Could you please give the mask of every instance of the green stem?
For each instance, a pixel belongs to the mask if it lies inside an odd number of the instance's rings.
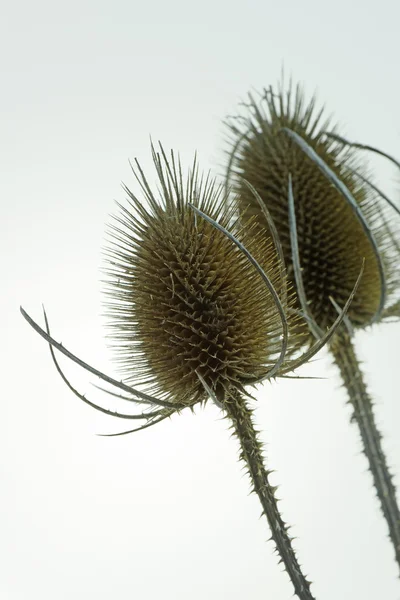
[[[340,371],[353,411],[351,420],[356,422],[359,428],[363,446],[363,450],[368,460],[374,483],[384,516],[388,525],[390,538],[394,547],[396,560],[400,568],[400,513],[396,497],[396,490],[388,467],[386,457],[381,442],[382,437],[377,427],[375,420],[372,400],[368,392],[352,342],[348,333],[344,332],[337,335],[331,345],[331,349],[336,363]]]
[[[244,461],[248,469],[255,491],[258,496],[269,524],[276,547],[293,584],[296,594],[300,600],[315,600],[310,591],[310,583],[303,574],[292,545],[292,539],[288,533],[288,527],[283,520],[278,509],[278,501],[275,496],[276,488],[269,483],[269,476],[271,472],[265,469],[262,444],[259,440],[252,421],[252,411],[247,405],[245,400],[238,393],[234,393],[224,401],[224,407],[233,425],[241,446],[240,459]]]

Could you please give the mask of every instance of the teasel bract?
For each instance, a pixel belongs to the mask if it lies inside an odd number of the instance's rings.
[[[343,319],[360,281],[361,273],[333,327],[312,347],[299,356],[296,351],[303,333],[298,328],[299,319],[294,309],[290,311],[294,296],[287,287],[278,237],[268,240],[263,232],[255,231],[256,222],[240,223],[236,199],[224,197],[224,186],[219,187],[208,177],[199,177],[196,160],[184,184],[180,162],[172,152],[168,158],[160,145],[160,152],[152,150],[158,178],[158,193],[154,194],[138,162],[132,167],[142,194],[142,200],[126,188],[129,199],[127,206],[119,205],[119,214],[115,216],[109,230],[111,238],[106,250],[107,261],[106,274],[107,309],[113,342],[125,383],[107,376],[80,359],[51,337],[45,312],[45,331],[21,308],[22,314],[36,331],[48,341],[55,366],[68,387],[83,401],[99,411],[121,419],[141,419],[145,423],[140,427],[112,435],[122,435],[152,426],[176,413],[211,399],[222,409],[240,443],[240,459],[244,461],[270,527],[273,540],[300,600],[311,600],[310,582],[304,576],[292,546],[287,526],[280,515],[274,487],[269,482],[270,471],[264,466],[263,448],[253,424],[248,387],[271,377],[284,376],[313,356],[330,338]],[[145,409],[140,414],[120,413],[105,409],[76,390],[64,374],[55,356],[56,349],[113,387],[102,390]]]
[[[353,333],[374,323],[399,317],[400,267],[399,209],[376,185],[363,160],[362,151],[371,150],[383,155],[399,166],[398,162],[390,156],[369,146],[349,142],[337,134],[336,128],[324,116],[324,109],[317,110],[314,96],[307,105],[300,85],[289,84],[286,91],[283,79],[275,92],[270,86],[256,101],[251,94],[243,113],[226,121],[229,129],[227,180],[239,195],[245,221],[256,217],[260,227],[270,237],[270,228],[265,218],[265,209],[270,214],[280,238],[289,282],[297,289],[297,311],[304,316],[303,327],[309,330],[308,344],[314,338],[319,338],[335,319],[353,284],[361,261],[365,259],[365,268],[359,288],[340,331],[331,339],[329,346],[335,362],[339,369],[352,409],[352,420],[357,423],[383,513],[387,523],[397,562],[400,567],[400,515],[395,489],[381,442],[382,437],[375,422],[373,406],[353,343]]]

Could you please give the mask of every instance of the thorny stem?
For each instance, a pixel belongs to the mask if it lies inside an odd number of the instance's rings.
[[[275,496],[276,488],[270,484],[269,479],[270,472],[265,468],[263,455],[262,444],[259,440],[252,421],[252,411],[247,405],[243,397],[234,392],[224,402],[224,407],[230,420],[232,421],[235,432],[239,440],[241,448],[240,459],[246,463],[255,491],[259,498],[272,533],[272,538],[276,545],[278,552],[295,589],[295,593],[300,600],[315,600],[310,591],[310,583],[303,574],[292,545],[292,539],[288,533],[288,527],[282,519],[277,505],[278,501]]]
[[[389,528],[389,535],[394,547],[396,560],[400,568],[400,513],[396,498],[396,490],[387,463],[385,454],[381,444],[382,437],[376,425],[372,400],[370,396],[350,337],[347,332],[342,332],[336,336],[331,344],[331,348],[336,364],[340,371],[353,411],[351,419],[357,423],[361,436],[364,452],[368,460],[374,483],[384,516]]]

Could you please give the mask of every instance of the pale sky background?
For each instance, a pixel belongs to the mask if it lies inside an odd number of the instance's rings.
[[[278,80],[282,66],[311,93],[317,88],[319,98],[343,125],[343,133],[400,156],[399,5],[398,0],[324,2],[313,0],[287,2],[219,0],[151,2],[4,2],[0,17],[1,90],[0,95],[1,224],[2,406],[0,441],[0,598],[7,600],[156,600],[263,600],[290,600],[293,588],[273,552],[268,527],[237,458],[238,448],[216,406],[185,414],[138,434],[112,439],[96,437],[95,433],[117,431],[122,422],[96,413],[73,396],[53,369],[46,343],[28,327],[18,312],[20,304],[41,323],[41,302],[46,305],[54,336],[82,358],[112,375],[116,372],[104,340],[99,269],[106,221],[115,209],[114,200],[125,201],[120,181],[136,189],[127,159],[138,157],[152,180],[149,135],[179,152],[186,167],[197,149],[201,166],[221,176],[224,154],[222,118],[234,112],[251,88],[258,90]],[[268,465],[276,471],[272,481],[279,484],[283,516],[293,527],[299,559],[314,583],[312,590],[318,600],[400,600],[400,580],[355,427],[348,424],[349,410],[336,371],[323,351],[314,363],[298,372],[330,379],[266,384],[258,395],[257,420],[267,447]],[[400,420],[398,354],[400,325],[384,325],[357,336],[357,344],[377,406],[377,417],[396,484],[400,484]],[[382,187],[394,196],[400,175],[381,159],[372,160]],[[71,379],[94,400],[102,395],[88,383],[97,379],[63,362]],[[103,396],[105,407],[114,408],[112,397]]]

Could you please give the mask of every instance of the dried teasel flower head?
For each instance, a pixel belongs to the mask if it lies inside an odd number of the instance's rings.
[[[287,298],[279,300],[278,294],[287,286],[274,244],[255,228],[256,222],[239,223],[236,200],[223,198],[224,190],[209,178],[200,178],[196,162],[184,184],[180,164],[173,154],[168,159],[161,147],[159,154],[152,150],[159,183],[158,195],[154,194],[138,163],[133,168],[145,202],[126,188],[130,204],[122,207],[110,228],[111,242],[107,252],[107,309],[111,330],[110,336],[125,381],[145,386],[151,393],[177,406],[190,406],[207,399],[209,389],[220,404],[232,390],[262,380],[279,359],[283,365],[282,336],[285,327],[285,350],[289,351],[293,343],[287,323]],[[230,232],[260,265],[270,281],[268,285],[244,252],[221,230],[197,214],[190,205],[196,208]]]
[[[287,527],[280,514],[262,452],[262,445],[252,422],[252,411],[247,405],[245,385],[257,383],[269,377],[282,375],[305,361],[324,344],[327,336],[297,359],[290,356],[299,345],[299,334],[295,333],[299,318],[292,306],[294,297],[286,287],[286,277],[281,258],[282,253],[278,237],[273,235],[268,239],[253,218],[244,223],[240,218],[236,200],[224,197],[224,187],[217,187],[210,179],[199,179],[196,162],[184,185],[180,165],[173,155],[168,159],[161,147],[160,154],[152,152],[160,185],[157,199],[137,163],[135,172],[147,205],[127,189],[129,206],[122,209],[111,229],[112,242],[109,257],[108,309],[121,367],[127,382],[135,377],[136,385],[145,385],[148,392],[177,410],[212,398],[230,420],[241,447],[240,457],[245,463],[272,530],[272,536],[297,593],[302,600],[313,600],[310,587],[294,552]]]
[[[46,331],[42,330],[22,308],[23,317],[49,342],[53,360],[59,373],[72,392],[96,410],[121,419],[140,419],[147,422],[140,427],[112,435],[122,435],[152,426],[181,410],[211,399],[223,409],[240,443],[240,458],[244,461],[270,526],[273,539],[300,600],[313,600],[309,583],[297,559],[286,524],[281,517],[275,494],[276,488],[269,483],[270,472],[264,465],[263,447],[253,423],[245,386],[276,376],[283,376],[308,360],[332,337],[342,321],[360,282],[361,273],[333,327],[311,348],[298,357],[293,356],[300,344],[298,330],[299,317],[292,305],[294,297],[287,286],[281,245],[272,221],[265,215],[272,232],[270,240],[259,227],[255,219],[242,221],[235,198],[231,198],[209,178],[199,177],[196,160],[185,184],[180,164],[172,152],[168,158],[160,145],[160,153],[152,153],[158,177],[158,191],[154,193],[137,161],[133,170],[141,189],[141,199],[126,188],[129,198],[128,205],[122,205],[110,228],[111,242],[107,250],[107,305],[113,343],[125,381],[120,382],[86,364],[51,337],[46,315]],[[90,401],[76,390],[66,378],[56,359],[54,348],[113,387],[103,390],[121,399],[156,409],[138,414],[126,414],[110,411]],[[123,395],[112,390],[123,390]]]
[[[300,85],[293,89],[292,84],[284,91],[282,82],[276,93],[272,88],[266,89],[258,103],[251,96],[245,116],[229,119],[230,139],[228,178],[240,196],[240,204],[247,218],[256,215],[263,228],[267,229],[259,203],[244,182],[245,179],[254,186],[271,215],[280,236],[289,279],[297,287],[299,302],[311,330],[316,337],[336,319],[338,307],[343,306],[359,273],[361,261],[365,258],[365,270],[356,296],[349,310],[347,323],[355,327],[364,327],[381,318],[394,296],[399,255],[396,234],[388,223],[389,207],[378,190],[367,177],[366,169],[357,152],[335,135],[329,119],[324,119],[324,110],[316,109],[315,97],[306,105]]]

